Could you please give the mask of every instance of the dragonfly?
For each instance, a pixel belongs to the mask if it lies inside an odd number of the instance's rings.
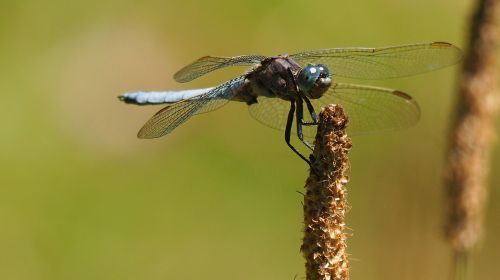
[[[447,42],[433,42],[376,48],[332,48],[301,52],[290,55],[265,56],[261,55],[245,55],[230,57],[204,56],[174,73],[174,79],[180,83],[186,83],[219,69],[234,66],[245,66],[250,68],[245,73],[214,87],[187,90],[165,91],[145,91],[125,93],[119,96],[120,100],[130,104],[145,105],[166,104],[166,106],[150,118],[138,132],[138,137],[147,139],[161,137],[169,133],[193,116],[212,111],[221,107],[230,101],[245,102],[248,106],[250,115],[258,121],[270,127],[284,131],[285,142],[298,156],[309,164],[309,160],[291,143],[292,128],[295,121],[297,138],[308,148],[313,149],[309,141],[315,134],[314,126],[318,124],[317,110],[328,104],[340,104],[344,109],[349,119],[348,131],[351,135],[377,131],[401,129],[416,124],[420,117],[420,110],[417,102],[408,94],[402,91],[379,87],[337,82],[337,77],[368,80],[375,79],[384,79],[408,76],[438,69],[458,63],[462,57],[462,51],[457,47]]]

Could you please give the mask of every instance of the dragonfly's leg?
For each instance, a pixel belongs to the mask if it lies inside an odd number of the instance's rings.
[[[297,127],[297,135],[298,137],[301,141],[305,145],[310,149],[313,150],[313,149],[312,145],[305,140],[303,136],[302,126],[304,122],[303,113],[303,102],[301,98],[297,99],[297,106],[296,115],[297,123],[296,121]]]
[[[305,125],[317,125],[318,123],[318,118],[313,106],[310,101],[307,97],[303,96],[303,98],[306,103],[307,108],[312,119],[314,121],[310,123],[302,123]]]
[[[310,161],[298,151],[295,147],[291,145],[290,141],[291,131],[291,127],[292,127],[295,110],[295,104],[292,100],[290,110],[288,116],[285,131],[285,140],[288,146],[301,158],[309,164],[310,164]]]

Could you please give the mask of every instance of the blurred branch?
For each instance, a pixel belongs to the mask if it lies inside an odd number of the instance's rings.
[[[310,174],[306,182],[306,193],[304,197],[304,212],[305,234],[301,250],[306,260],[306,280],[330,279],[343,280],[349,279],[349,270],[346,249],[345,216],[348,206],[346,199],[346,184],[348,180],[347,174],[349,167],[347,154],[351,146],[351,140],[346,136],[345,129],[348,121],[341,107],[337,105],[329,105],[321,111],[313,155],[310,156],[311,162]]]
[[[451,128],[450,147],[448,154],[447,170],[445,181],[448,207],[447,211],[446,236],[455,252],[457,263],[463,265],[468,253],[478,242],[482,233],[483,212],[487,193],[487,183],[490,166],[490,157],[494,136],[494,117],[498,107],[497,68],[495,55],[498,51],[500,31],[497,23],[500,10],[500,0],[479,0],[471,18],[469,34],[468,48],[465,55],[461,76],[459,80],[459,93],[456,116]]]

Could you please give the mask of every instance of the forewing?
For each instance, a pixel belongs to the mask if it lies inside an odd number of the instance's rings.
[[[325,95],[319,99],[310,99],[317,113],[320,113],[321,108],[329,104],[338,104],[343,107],[349,119],[348,131],[351,135],[362,134],[371,132],[401,129],[415,124],[419,121],[420,114],[419,105],[407,94],[399,91],[384,88],[350,84],[342,84],[338,83],[333,85]],[[258,97],[258,103],[253,104],[249,107],[250,113],[255,119],[264,124],[273,128],[284,130],[290,103],[280,99],[274,98]],[[314,137],[316,130],[316,126],[303,126],[303,132],[306,137],[310,138]],[[312,121],[304,102],[304,115],[306,121]]]
[[[432,43],[427,43],[408,45],[379,48],[336,48],[302,52],[289,56],[300,64],[306,65],[307,63],[327,65],[333,75],[351,78],[364,79],[381,79],[408,76],[434,70],[455,64],[461,60],[462,56],[462,51],[452,44],[441,42],[436,42]]]
[[[216,109],[222,106],[228,102],[234,94],[236,89],[241,86],[245,79],[244,76],[241,76],[216,87],[204,94],[185,100],[171,104],[162,109],[147,121],[138,133],[138,138],[157,138],[166,135],[183,123],[193,115],[208,112]]]
[[[251,66],[257,64],[261,61],[267,57],[259,55],[241,55],[243,56],[227,57],[220,57],[206,56],[201,58],[179,70],[178,72],[174,74],[174,79],[178,82],[183,83],[191,81],[197,78],[215,70],[226,67],[231,66]]]

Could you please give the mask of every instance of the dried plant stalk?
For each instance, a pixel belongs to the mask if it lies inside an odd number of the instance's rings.
[[[469,35],[468,49],[466,53],[459,85],[458,111],[451,130],[451,144],[448,155],[447,172],[445,182],[448,208],[447,213],[446,236],[458,256],[470,250],[480,239],[482,231],[483,210],[487,191],[487,179],[489,171],[491,150],[494,137],[494,115],[498,108],[497,69],[495,55],[498,51],[500,31],[497,24],[497,18],[500,14],[500,0],[479,0],[471,20]]]
[[[351,147],[351,140],[346,136],[345,129],[348,121],[341,107],[337,105],[329,105],[320,113],[314,151],[310,158],[311,162],[310,174],[305,184],[306,192],[304,199],[304,212],[305,234],[301,250],[306,261],[306,280],[328,279],[343,280],[349,279],[349,269],[346,251],[345,214],[348,208],[346,197],[346,184],[348,180],[347,174],[349,167],[348,152]]]

